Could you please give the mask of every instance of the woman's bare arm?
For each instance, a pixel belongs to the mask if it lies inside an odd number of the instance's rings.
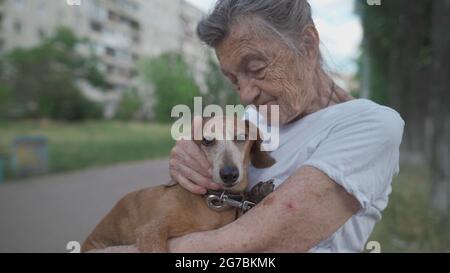
[[[305,252],[330,236],[336,231],[354,214],[361,208],[356,199],[321,171],[315,168],[306,166],[301,168],[257,206],[234,222],[217,230],[194,233],[170,240],[169,247],[171,252]]]

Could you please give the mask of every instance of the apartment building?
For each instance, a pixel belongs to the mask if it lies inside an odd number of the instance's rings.
[[[107,76],[108,92],[100,92],[86,85],[82,88],[85,94],[92,99],[103,102],[106,108],[106,115],[112,115],[115,105],[123,92],[132,86],[139,86],[137,75],[137,62],[141,57],[150,56],[156,56],[167,51],[178,51],[184,55],[190,66],[198,83],[203,86],[202,75],[206,68],[207,54],[207,48],[199,42],[195,35],[195,25],[203,17],[203,12],[183,0],[0,0],[0,53],[16,47],[30,47],[35,45],[55,30],[57,26],[68,26],[80,37],[86,37],[93,43],[95,53],[101,61],[100,68]]]

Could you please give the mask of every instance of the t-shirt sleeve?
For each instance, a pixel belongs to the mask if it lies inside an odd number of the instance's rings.
[[[379,107],[360,115],[343,120],[333,126],[327,135],[318,145],[316,149],[307,161],[303,164],[314,167],[322,171],[356,198],[364,209],[373,204],[379,198],[387,195],[393,177],[399,172],[399,148],[403,134],[404,122],[398,113],[388,107]]]

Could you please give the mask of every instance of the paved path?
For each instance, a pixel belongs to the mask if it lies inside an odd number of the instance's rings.
[[[0,252],[68,252],[65,245],[70,241],[77,241],[82,242],[100,219],[104,216],[121,197],[128,192],[151,185],[155,185],[168,182],[168,160],[156,160],[109,167],[41,177],[27,180],[10,182],[0,185]]]

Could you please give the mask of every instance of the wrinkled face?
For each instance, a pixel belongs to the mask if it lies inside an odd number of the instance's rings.
[[[203,139],[199,144],[202,150],[203,150],[212,166],[213,174],[213,181],[221,185],[229,191],[238,192],[245,190],[248,184],[247,177],[247,170],[249,165],[251,148],[255,140],[249,140],[249,131],[245,122],[236,122],[235,117],[214,117],[206,122],[203,127]],[[217,127],[218,124],[222,124],[220,128]]]
[[[315,63],[307,58],[298,59],[297,54],[286,45],[273,35],[262,31],[261,27],[251,22],[258,19],[250,19],[231,26],[229,34],[215,49],[223,72],[234,85],[241,99],[244,104],[253,104],[257,106],[266,105],[279,105],[280,111],[280,125],[286,124],[305,113],[316,96],[313,87],[313,74]]]

